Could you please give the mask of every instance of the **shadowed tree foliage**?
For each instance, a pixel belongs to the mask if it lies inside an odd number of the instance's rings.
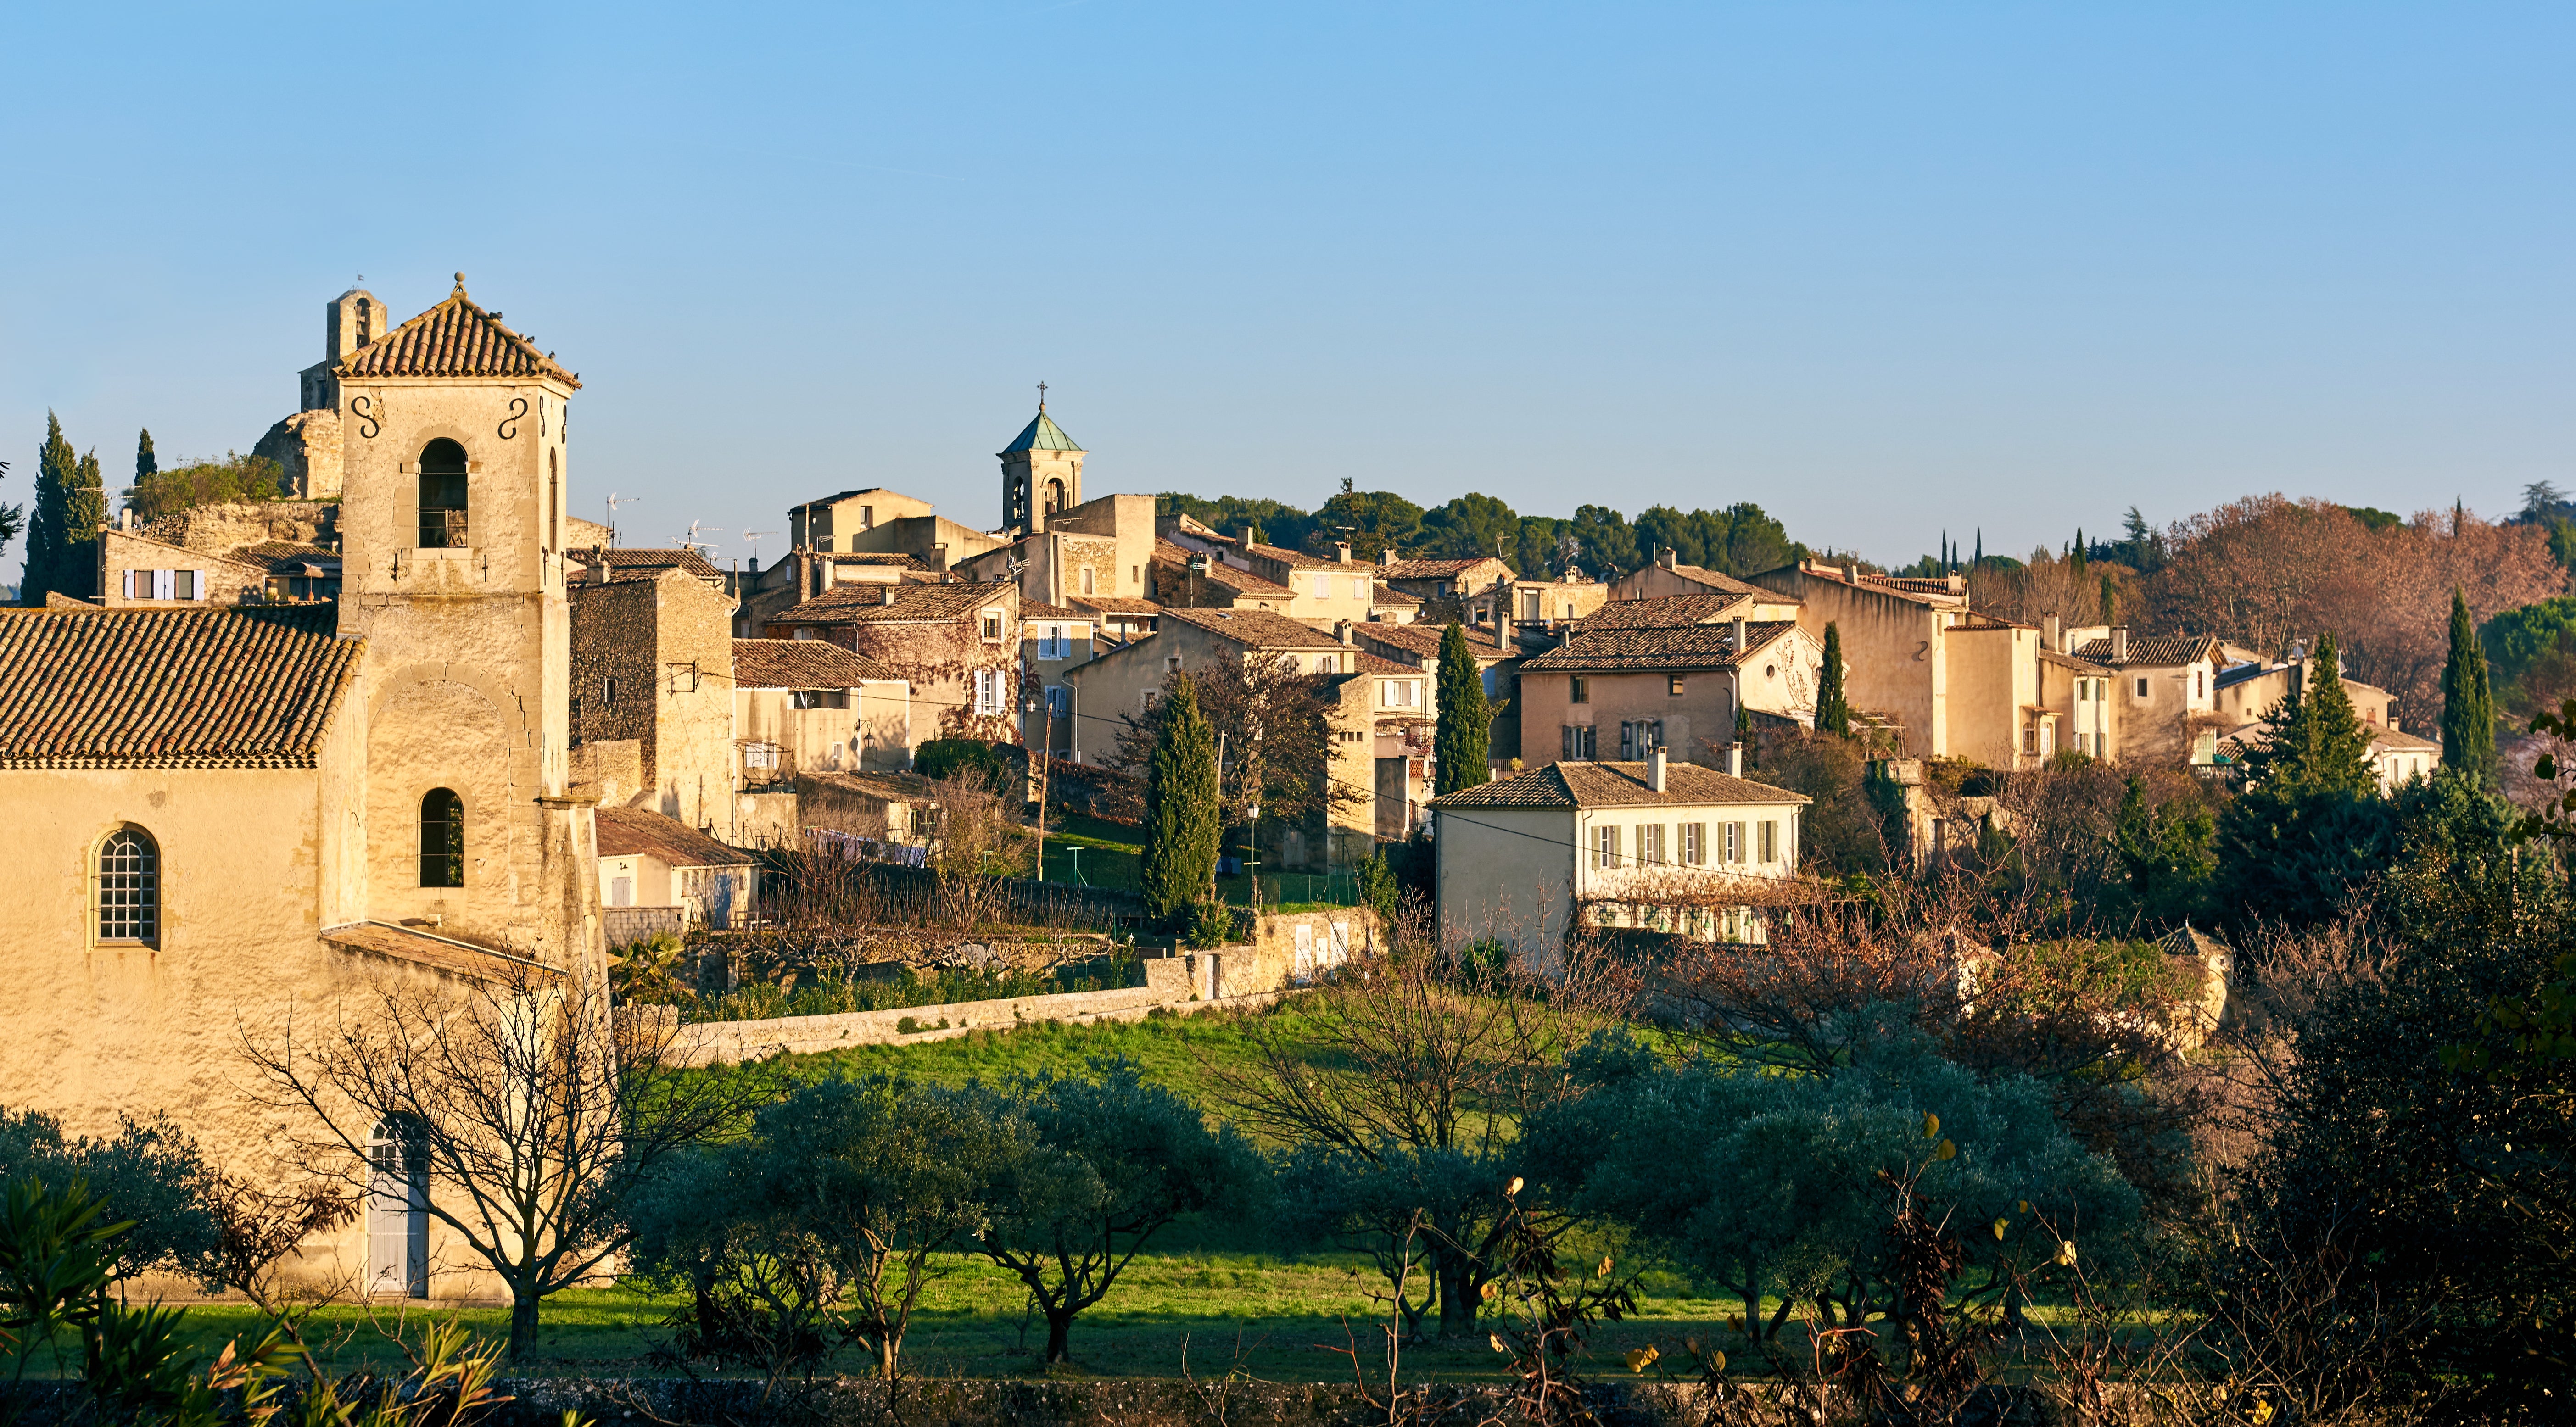
[[[1207,896],[1214,875],[1222,818],[1213,735],[1201,711],[1193,682],[1185,673],[1172,678],[1162,701],[1156,740],[1146,775],[1143,845],[1138,882],[1152,916],[1166,919]]]
[[[1837,623],[1829,622],[1825,629],[1814,726],[1821,731],[1841,735],[1849,734],[1850,709],[1845,692],[1842,647]]]
[[[1442,638],[1437,684],[1436,795],[1442,795],[1489,782],[1491,711],[1484,692],[1481,674],[1467,643],[1462,626],[1451,622]]]
[[[2393,826],[2368,758],[2371,737],[2341,683],[2336,640],[2325,635],[2299,684],[2269,715],[2270,731],[2256,738],[2244,757],[2248,787],[2228,805],[2218,824],[2222,903],[2235,918],[2310,924],[2335,915],[2352,892],[2388,862]]]
[[[28,536],[22,597],[39,603],[47,592],[86,598],[94,593],[97,531],[106,514],[96,457],[78,457],[65,437],[58,419],[49,411],[47,437],[41,449],[34,510]]]
[[[140,430],[135,466],[135,480],[138,485],[158,471],[159,465],[152,437],[147,427]]]
[[[2495,708],[2486,658],[2463,595],[2455,587],[2452,605],[2449,655],[2442,678],[2443,710],[2441,720],[2444,765],[2483,785],[2491,781],[2495,756]]]
[[[1424,513],[1421,507],[1393,492],[1358,492],[1346,477],[1340,490],[1317,511],[1305,547],[1309,553],[1330,556],[1347,526],[1355,558],[1373,560],[1389,549],[1403,551],[1416,545],[1423,527]]]
[[[1470,492],[1428,512],[1421,520],[1421,554],[1431,558],[1466,559],[1497,555],[1519,571],[1520,518],[1499,498]]]

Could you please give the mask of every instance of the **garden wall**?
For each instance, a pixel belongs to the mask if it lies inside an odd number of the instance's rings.
[[[1336,964],[1335,958],[1373,955],[1383,945],[1374,914],[1364,907],[1321,912],[1263,915],[1253,943],[1199,952],[1146,953],[1144,986],[764,1020],[696,1022],[679,1027],[671,1056],[676,1063],[691,1065],[734,1063],[784,1052],[806,1054],[864,1045],[920,1042],[1050,1021],[1077,1024],[1141,1019],[1155,1010],[1248,1009],[1268,1004],[1285,991]],[[901,1029],[908,1019],[917,1029]]]

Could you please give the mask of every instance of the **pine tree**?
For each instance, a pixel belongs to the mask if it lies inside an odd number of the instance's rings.
[[[140,433],[135,465],[135,484],[139,485],[159,470],[154,444],[148,428],[143,428]]]
[[[2219,822],[2220,905],[2236,918],[2310,924],[2339,915],[2354,889],[2386,869],[2393,853],[2394,815],[2366,759],[2371,738],[2341,684],[2335,641],[2322,637],[2302,684],[2271,713],[2272,730],[2246,753],[2248,787],[2228,804]]]
[[[1841,643],[1837,623],[1828,622],[1825,630],[1816,704],[1816,726],[1820,731],[1848,735],[1850,710],[1844,691],[1844,675]]]
[[[1452,621],[1442,637],[1437,678],[1436,795],[1482,785],[1490,780],[1490,735],[1492,716],[1483,688],[1482,679],[1461,625]]]
[[[2359,796],[2375,795],[2379,784],[2368,759],[2371,737],[2341,683],[2339,654],[2332,634],[2322,635],[2300,684],[2272,712],[2270,733],[2249,750],[2245,760],[2249,782],[2273,787],[2284,794],[2343,793]]]
[[[1213,736],[1188,675],[1175,673],[1162,700],[1155,746],[1147,769],[1143,845],[1138,884],[1152,917],[1166,922],[1207,896],[1218,854],[1222,813]]]
[[[61,575],[70,558],[68,524],[70,492],[78,478],[78,460],[61,429],[58,418],[49,410],[47,438],[40,450],[34,509],[29,529],[21,596],[28,603],[42,604],[46,592],[68,592]]]
[[[2441,720],[2443,763],[2483,787],[2491,779],[2495,756],[2495,712],[2486,658],[2463,594],[2455,587],[2450,626],[2450,647],[2442,681],[2444,702]]]

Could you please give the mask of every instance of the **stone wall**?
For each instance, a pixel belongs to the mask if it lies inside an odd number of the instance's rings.
[[[277,422],[256,444],[252,454],[279,462],[285,489],[304,499],[337,498],[343,489],[343,422],[337,409],[304,410]]]
[[[224,554],[246,546],[275,540],[340,548],[340,507],[334,502],[302,500],[231,502],[197,506],[148,523],[138,533],[151,540],[206,553]]]

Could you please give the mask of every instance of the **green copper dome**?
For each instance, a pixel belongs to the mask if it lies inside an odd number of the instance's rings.
[[[1035,418],[999,455],[1025,451],[1083,451],[1045,412],[1042,405]]]

